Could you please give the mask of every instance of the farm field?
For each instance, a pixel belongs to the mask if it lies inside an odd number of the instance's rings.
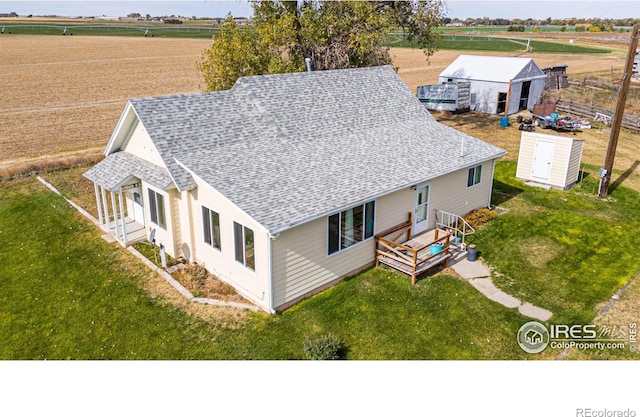
[[[68,158],[80,155],[98,155],[106,144],[128,98],[198,92],[203,86],[196,64],[203,50],[210,45],[211,40],[131,37],[107,37],[12,35],[0,37],[0,73],[3,79],[3,97],[0,103],[0,177],[19,171],[31,165],[45,165],[59,158]],[[427,62],[421,50],[407,48],[392,48],[393,63],[402,78],[414,92],[418,85],[436,83],[438,73],[462,52],[445,50],[438,52]],[[614,69],[622,70],[624,53],[616,50],[606,55],[530,54],[541,67],[563,62],[568,64],[570,76]]]
[[[200,90],[200,77],[195,65],[202,51],[210,44],[210,40],[105,37],[0,36],[0,72],[4,91],[0,103],[0,165],[7,170],[16,165],[28,163],[34,159],[53,158],[61,154],[66,157],[80,153],[100,153],[111,135],[128,98],[195,92]]]
[[[78,286],[89,305],[114,307],[110,300],[103,305],[102,295],[111,297],[112,285],[126,285],[116,293],[134,294],[107,314],[97,308],[89,310],[86,317],[73,316],[75,327],[68,330],[53,308],[40,315],[41,304],[33,303],[38,328],[53,329],[52,338],[36,346],[9,329],[15,339],[2,356],[8,358],[64,358],[60,351],[81,358],[101,358],[104,345],[109,349],[104,357],[117,359],[170,358],[236,359],[241,358],[302,358],[300,343],[305,334],[337,329],[351,350],[349,359],[394,358],[405,359],[528,358],[509,342],[522,319],[514,312],[498,307],[446,273],[423,283],[418,294],[406,284],[404,277],[377,271],[349,280],[320,296],[311,299],[281,316],[249,320],[244,332],[216,327],[212,321],[192,321],[186,314],[202,318],[201,314],[167,300],[174,292],[157,294],[161,285],[149,284],[149,274],[136,266],[113,266],[115,274],[104,274],[123,255],[100,240],[97,232],[83,223],[55,196],[41,189],[33,178],[0,185],[3,228],[14,248],[25,245],[24,254],[16,260],[10,245],[0,253],[15,271],[42,271],[40,263],[55,259],[59,275],[67,278],[56,291],[66,304],[75,305],[77,294],[62,294],[79,279],[86,287]],[[199,92],[202,84],[195,64],[209,40],[182,39],[30,36],[0,37],[0,71],[5,89],[0,107],[0,174],[45,159],[100,154],[110,136],[128,97]],[[592,319],[590,313],[621,284],[616,281],[636,270],[637,262],[625,249],[633,245],[632,234],[611,242],[604,238],[618,232],[616,219],[634,229],[637,195],[621,188],[613,197],[625,204],[612,205],[575,194],[547,193],[511,183],[520,133],[516,128],[499,128],[498,116],[435,114],[440,121],[509,150],[509,154],[499,166],[498,179],[503,193],[512,192],[509,210],[517,214],[520,209],[528,227],[517,229],[524,232],[544,229],[547,243],[588,223],[606,250],[627,256],[619,264],[627,268],[619,276],[601,261],[597,265],[599,273],[610,275],[603,285],[590,291],[588,303],[562,311],[561,298],[570,296],[574,287],[562,287],[552,307],[560,319]],[[414,92],[418,85],[436,83],[438,75],[461,51],[439,51],[427,63],[421,50],[393,48],[392,53],[399,74]],[[541,67],[562,63],[568,64],[571,77],[622,69],[625,52],[619,48],[605,55],[521,54],[533,57]],[[477,328],[478,317],[494,331],[492,342],[473,347],[459,345],[448,334],[436,333],[407,342],[406,337],[382,342],[387,351],[372,350],[383,333],[419,334],[425,328],[440,328],[458,315],[457,324],[467,336],[463,340],[480,340],[487,328]],[[486,245],[486,257],[506,270],[528,250],[524,236],[489,229],[477,237],[494,242],[511,239],[505,248]],[[361,311],[377,312],[389,293],[411,308],[374,316],[392,318],[382,323],[384,332],[369,325],[373,321],[367,314],[349,321],[349,326],[337,321],[356,311],[351,294],[369,292],[371,281],[387,283],[369,296]],[[613,181],[625,177],[624,185],[640,190],[637,168],[635,136],[626,132],[621,138]],[[589,173],[585,188],[592,186],[608,137],[597,129],[584,133],[587,142],[583,160]],[[105,259],[86,266],[105,286],[101,290],[78,275],[78,269],[65,261],[67,248],[104,255]],[[431,315],[434,322],[399,330],[397,317],[411,317],[414,304]],[[146,333],[138,340],[130,338],[132,344],[119,346],[118,328],[111,319],[123,314],[126,333],[141,325]],[[506,279],[501,285],[517,286],[524,299],[533,299],[540,283],[533,272],[514,284]],[[46,246],[30,245],[40,233],[50,236],[52,248],[61,236],[70,244],[51,252]],[[152,341],[159,331],[170,335],[171,344],[145,347],[147,338]],[[81,341],[85,351],[72,351],[70,345],[58,347],[59,340]],[[464,311],[446,301],[459,295],[468,301]],[[104,321],[98,330],[88,327],[92,314]],[[11,290],[19,294],[25,283],[16,278],[11,281]],[[191,327],[186,343],[184,331],[177,325],[186,319]],[[582,262],[586,265],[601,257],[591,250]],[[14,226],[31,224],[34,216],[41,220],[25,232]],[[537,301],[546,301],[555,288],[548,286]],[[24,314],[21,303],[13,303],[10,314]],[[149,327],[129,312],[150,318]],[[552,274],[543,276],[552,285],[560,285]],[[84,183],[89,203],[93,197],[91,187]],[[531,209],[551,214],[529,217]],[[633,298],[626,302],[637,306],[637,282]],[[84,167],[68,174],[76,180]],[[93,330],[103,338],[91,343]],[[33,287],[38,289],[42,278],[34,277]],[[143,288],[137,288],[133,278],[140,278]],[[578,207],[579,216],[570,216],[571,209]],[[156,315],[155,307],[163,307],[163,313]],[[549,360],[559,352],[548,352]],[[598,224],[599,214],[607,221]]]

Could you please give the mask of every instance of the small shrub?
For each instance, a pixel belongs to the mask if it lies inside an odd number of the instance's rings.
[[[507,28],[508,33],[509,32],[525,32],[525,27],[522,25],[512,25]]]
[[[208,273],[204,266],[196,263],[194,263],[192,267],[191,276],[191,281],[194,288],[199,289],[203,289],[206,285],[209,274]]]
[[[342,349],[343,351],[342,342],[337,337],[331,334],[326,334],[314,339],[313,339],[306,335],[303,343],[304,351],[308,359],[313,360],[333,360],[340,359],[342,355]]]
[[[465,216],[464,220],[468,223],[474,228],[487,222],[494,218],[498,215],[497,211],[486,208],[482,208],[474,211]]]

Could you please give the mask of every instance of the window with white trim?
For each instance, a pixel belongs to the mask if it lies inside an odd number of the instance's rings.
[[[164,199],[163,195],[151,189],[148,189],[149,200],[150,218],[151,222],[161,228],[166,230],[166,222],[164,206]]]
[[[220,228],[220,224],[219,213],[202,206],[203,234],[205,243],[216,249],[221,250]]]
[[[255,272],[254,236],[253,230],[234,221],[234,236],[235,256],[235,260]]]
[[[467,187],[471,187],[480,183],[481,182],[482,172],[482,165],[477,165],[477,166],[470,168],[468,174],[468,178]]]
[[[328,217],[328,255],[333,254],[372,237],[374,233],[375,202],[371,201],[335,214]]]

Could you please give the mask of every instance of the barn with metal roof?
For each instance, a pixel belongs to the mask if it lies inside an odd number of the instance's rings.
[[[469,82],[471,95],[471,109],[477,111],[493,114],[508,115],[524,110],[533,110],[534,105],[538,103],[543,92],[547,76],[531,58],[495,56],[461,55],[439,74],[439,83],[456,82]]]

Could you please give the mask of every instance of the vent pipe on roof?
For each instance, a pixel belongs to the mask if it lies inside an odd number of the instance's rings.
[[[312,71],[311,62],[311,58],[307,58],[309,57],[305,58],[306,68],[307,68],[307,72],[311,72]]]

